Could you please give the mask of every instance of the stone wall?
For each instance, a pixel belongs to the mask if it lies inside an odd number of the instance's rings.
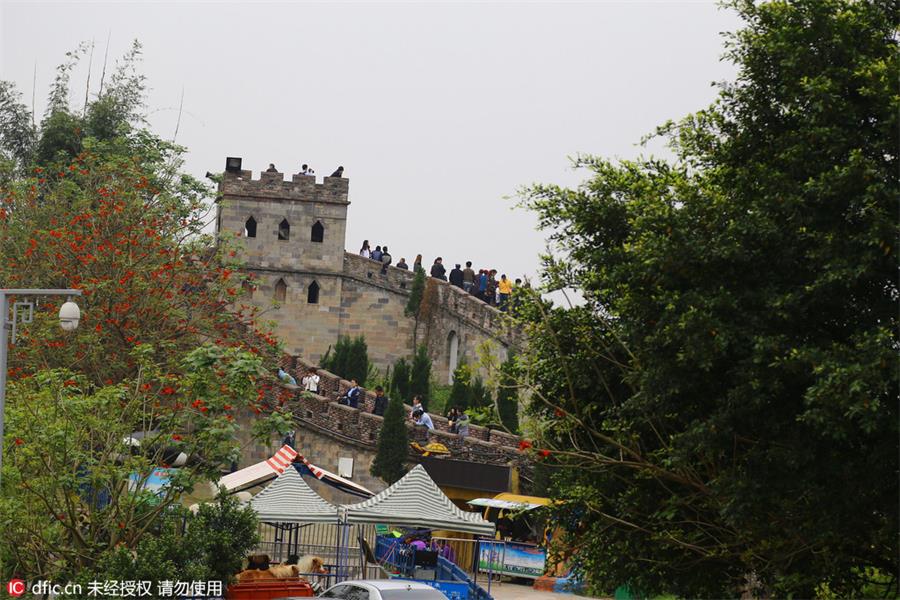
[[[337,400],[350,388],[351,383],[323,369],[315,369],[320,378],[319,395],[296,393],[289,403],[296,417],[311,423],[317,427],[338,434],[350,436],[362,443],[375,445],[383,419],[379,416],[371,414],[374,407],[374,391],[363,390],[358,409],[339,404]],[[449,421],[441,415],[431,415],[435,428],[433,439],[455,449],[454,458],[465,460],[476,456],[483,459],[478,461],[496,464],[507,464],[511,461],[519,462],[521,458],[518,448],[520,437],[476,425],[469,425],[470,435],[464,438],[449,432]],[[296,357],[291,372],[298,381],[314,365]],[[410,423],[411,439],[427,440],[424,428],[414,426]],[[479,449],[471,450],[465,447],[470,444],[478,445]],[[406,404],[407,410],[411,413],[412,407]],[[488,445],[482,447],[481,441]]]
[[[343,336],[365,334],[371,360],[382,369],[404,356],[412,356],[416,344],[426,344],[433,363],[433,373],[440,384],[450,383],[451,370],[462,360],[474,365],[478,360],[478,347],[487,342],[491,343],[498,360],[504,360],[509,347],[518,341],[516,333],[510,329],[501,312],[446,282],[428,277],[418,327],[414,319],[404,314],[414,279],[413,272],[391,267],[384,274],[376,262],[348,252],[344,258],[344,273],[341,327]]]
[[[390,267],[383,274],[380,263],[344,251],[349,183],[345,178],[326,178],[319,184],[314,178],[295,174],[287,182],[282,173],[262,173],[254,180],[250,171],[223,174],[217,217],[218,233],[230,232],[240,235],[241,256],[257,284],[247,302],[263,310],[263,319],[275,321],[276,333],[288,352],[317,363],[341,335],[365,335],[371,361],[382,371],[401,357],[411,357],[417,344],[425,344],[433,363],[433,375],[442,384],[449,383],[454,366],[464,359],[470,364],[477,363],[479,347],[489,342],[496,357],[504,360],[509,346],[516,343],[515,333],[509,329],[500,312],[451,285],[429,277],[419,323],[404,314],[413,281],[413,272]],[[311,227],[318,222],[325,227],[323,242],[311,241]],[[245,223],[251,215],[256,221],[256,237],[244,236]],[[290,225],[288,240],[278,238],[279,223],[285,218]],[[310,303],[309,290],[314,283],[319,289],[317,302]],[[277,286],[283,286],[284,300],[278,300]]]
[[[304,393],[298,386],[280,385],[267,392],[267,401],[273,405],[278,404],[278,398],[287,398],[285,405],[295,416],[297,449],[314,464],[333,472],[338,471],[338,459],[344,457],[354,459],[352,480],[376,492],[386,487],[381,480],[370,475],[369,470],[377,448],[377,440],[384,418],[371,413],[374,406],[374,393],[364,389],[358,409],[339,404],[336,400],[349,389],[350,383],[325,370],[315,369],[320,378],[319,394]],[[533,467],[527,455],[518,450],[519,437],[472,424],[468,438],[450,433],[447,419],[439,415],[431,415],[436,429],[430,432],[407,421],[409,438],[423,445],[431,441],[442,443],[449,449],[454,460],[515,467],[520,475],[530,479]],[[257,416],[248,410],[238,418],[241,424],[240,438],[244,447],[240,468],[268,459],[281,445],[281,439],[275,435],[265,444],[251,442],[249,433],[252,422]],[[313,365],[298,358],[285,356],[281,366],[299,380]],[[316,488],[328,499],[343,502],[350,501],[343,494],[326,486]],[[409,455],[409,463],[416,463],[420,456],[411,449]]]

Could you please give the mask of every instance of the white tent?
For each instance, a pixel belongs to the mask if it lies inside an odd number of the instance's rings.
[[[351,524],[368,523],[381,523],[411,527],[425,527],[470,533],[487,536],[493,536],[496,525],[484,519],[478,514],[461,510],[445,495],[430,477],[422,465],[418,465],[405,476],[388,488],[371,498],[359,503],[345,506],[346,522]]]
[[[302,476],[293,468],[288,468],[268,486],[250,500],[250,505],[257,514],[260,521],[274,523],[338,523],[338,507],[328,502],[322,498],[304,482]]]

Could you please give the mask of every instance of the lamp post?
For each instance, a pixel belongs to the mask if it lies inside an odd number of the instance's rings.
[[[9,343],[15,344],[17,323],[30,323],[33,319],[34,302],[30,300],[17,301],[13,304],[12,319],[9,321],[9,298],[13,296],[82,296],[81,290],[73,289],[0,289],[0,481],[2,481],[2,457],[4,445],[4,429],[5,395],[7,372],[7,353]],[[60,324],[63,330],[71,331],[77,328],[80,317],[80,308],[70,300],[62,305],[59,312]]]

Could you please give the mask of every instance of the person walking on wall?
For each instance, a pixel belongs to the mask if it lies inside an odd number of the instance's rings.
[[[421,425],[426,427],[430,431],[434,431],[434,425],[432,420],[428,414],[422,409],[418,407],[413,413],[413,417],[415,420],[416,425]]]
[[[454,268],[450,271],[449,278],[449,282],[453,285],[459,288],[463,289],[463,272],[460,268],[460,264],[456,264]]]
[[[373,414],[380,416],[383,416],[386,410],[389,400],[384,394],[383,386],[378,385],[375,389],[375,394]]]
[[[420,409],[424,411],[424,407],[422,404],[420,395],[414,395],[412,401],[412,413],[414,413]]]
[[[315,368],[310,368],[307,375],[301,380],[305,390],[312,393],[318,394],[320,378]]]
[[[392,258],[388,251],[388,247],[384,245],[383,249],[381,259],[382,266],[381,273],[386,275],[389,265],[391,264]]]
[[[506,274],[502,274],[499,283],[498,281],[499,301],[499,309],[504,312],[507,312],[509,299],[513,289],[512,282],[507,278]]]
[[[355,378],[350,380],[351,386],[341,400],[341,403],[354,408],[358,408],[361,391]]]
[[[422,264],[422,255],[420,254],[419,253],[414,261],[413,269],[414,273],[419,270],[423,269]]]
[[[402,257],[399,261],[395,266],[400,269],[407,270],[409,270],[409,267],[405,260],[406,259]]]
[[[371,252],[369,242],[368,240],[364,240],[362,247],[359,253],[359,255],[365,258],[371,258]]]
[[[483,301],[487,302],[487,297],[486,297],[488,277],[486,270],[482,269],[479,271],[478,288],[478,292],[477,297]]]
[[[463,289],[468,293],[472,293],[472,289],[474,285],[475,277],[474,271],[471,267],[473,262],[467,260],[466,264],[466,268],[462,270],[463,276]]]
[[[297,385],[296,379],[280,367],[276,370],[276,374],[279,380],[287,384],[293,385]]]
[[[375,261],[380,262],[382,257],[382,249],[380,245],[377,245],[374,251],[371,252],[370,258]]]
[[[442,258],[438,256],[435,261],[431,268],[431,276],[437,279],[446,281],[446,270],[442,263]]]

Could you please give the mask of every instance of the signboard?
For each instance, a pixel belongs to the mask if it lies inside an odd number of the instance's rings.
[[[483,572],[491,571],[495,573],[517,577],[539,578],[544,574],[546,562],[546,554],[545,550],[535,545],[515,542],[494,542],[482,540],[479,544],[479,570]]]

